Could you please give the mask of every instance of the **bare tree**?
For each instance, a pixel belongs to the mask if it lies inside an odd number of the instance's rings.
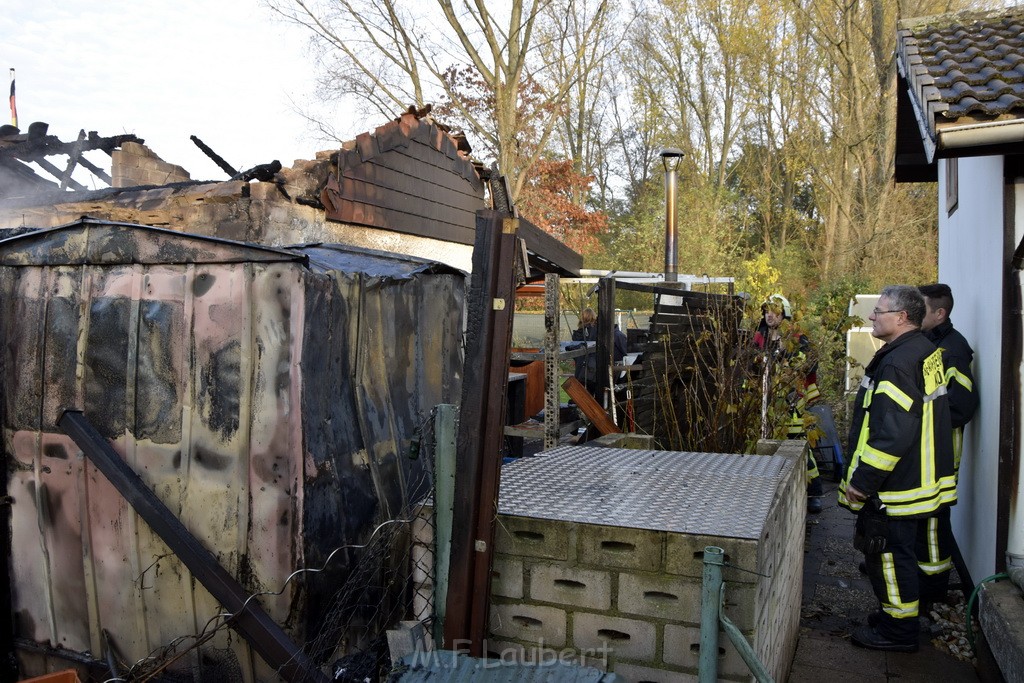
[[[336,90],[356,97],[389,117],[409,107],[442,101],[466,124],[468,133],[493,154],[502,173],[509,178],[513,199],[521,192],[526,172],[538,161],[557,123],[571,89],[587,78],[587,71],[597,63],[588,47],[602,42],[601,33],[607,30],[608,0],[589,5],[586,0],[515,0],[492,7],[482,0],[437,0],[412,6],[393,0],[268,0],[271,8],[286,19],[306,27],[321,50],[321,64]],[[466,93],[466,70],[474,74],[480,93]],[[523,106],[525,96],[544,106]]]

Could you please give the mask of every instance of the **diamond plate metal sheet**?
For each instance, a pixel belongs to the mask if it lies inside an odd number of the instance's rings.
[[[499,507],[501,514],[610,526],[749,539],[759,539],[781,479],[785,477],[793,464],[786,457],[603,448],[570,446],[557,448],[507,464],[502,468]]]

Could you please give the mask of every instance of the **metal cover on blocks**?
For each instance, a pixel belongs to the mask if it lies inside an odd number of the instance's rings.
[[[565,446],[514,461],[502,468],[498,513],[502,514],[600,525],[747,539],[759,539],[779,484],[793,464],[786,457]]]

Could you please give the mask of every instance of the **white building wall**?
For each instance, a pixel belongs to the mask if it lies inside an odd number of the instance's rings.
[[[966,426],[959,484],[959,501],[952,514],[954,534],[973,580],[977,581],[994,574],[997,524],[997,501],[1001,347],[1001,316],[1003,308],[1003,157],[959,158],[959,196],[957,209],[949,216],[945,206],[946,187],[945,164],[939,161],[939,245],[938,278],[952,288],[955,302],[951,320],[975,350],[973,369],[980,398],[980,407],[974,419]]]

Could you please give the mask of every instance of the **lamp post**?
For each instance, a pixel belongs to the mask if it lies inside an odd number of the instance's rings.
[[[665,172],[666,206],[665,226],[666,230],[665,245],[665,282],[678,282],[677,259],[676,199],[677,170],[684,153],[681,149],[668,147],[661,150],[660,154]]]

